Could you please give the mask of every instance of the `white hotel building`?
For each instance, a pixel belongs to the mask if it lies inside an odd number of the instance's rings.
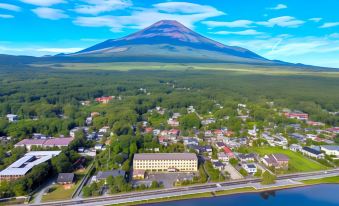
[[[133,169],[136,170],[150,171],[159,172],[178,172],[176,171],[185,172],[194,172],[198,170],[198,160],[196,154],[192,153],[143,153],[141,154],[135,154],[133,161]]]

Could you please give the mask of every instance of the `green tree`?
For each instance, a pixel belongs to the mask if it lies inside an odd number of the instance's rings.
[[[265,171],[262,175],[262,179],[261,184],[265,185],[274,184],[276,180],[276,176],[267,171]]]
[[[52,158],[51,163],[53,167],[55,172],[59,173],[68,172],[72,169],[72,164],[69,159],[66,155],[65,153],[64,153],[59,154],[59,155]]]

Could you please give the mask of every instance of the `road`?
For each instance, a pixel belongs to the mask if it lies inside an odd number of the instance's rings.
[[[214,192],[220,190],[226,190],[238,188],[249,187],[254,187],[260,185],[261,180],[257,178],[252,178],[254,179],[249,179],[218,183],[211,183],[200,185],[167,189],[163,189],[151,191],[136,192],[110,196],[90,198],[84,199],[64,201],[45,203],[35,204],[31,204],[31,206],[56,206],[79,205],[85,206],[100,205],[108,205],[136,201],[154,199],[161,198],[165,198],[177,196],[188,194],[193,194],[207,192]],[[339,175],[339,169],[335,169],[331,170],[317,172],[284,175],[277,177],[277,182],[281,182],[278,186],[291,185],[294,183],[294,179],[302,180],[319,178],[331,176],[335,176]]]

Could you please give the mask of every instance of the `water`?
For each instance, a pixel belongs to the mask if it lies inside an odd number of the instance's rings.
[[[321,185],[310,186],[290,189],[258,193],[249,193],[215,197],[207,198],[194,199],[178,201],[150,204],[152,206],[339,206],[339,184],[325,184]]]

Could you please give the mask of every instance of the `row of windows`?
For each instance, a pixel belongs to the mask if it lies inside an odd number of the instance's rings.
[[[158,161],[163,162],[165,161],[170,162],[195,162],[198,160],[133,160],[136,162],[160,162]]]
[[[164,163],[165,164],[157,163],[151,163],[141,164],[143,163],[139,164],[138,163],[136,164],[132,164],[135,166],[144,165],[148,166],[146,165],[151,166],[158,166],[156,165],[163,166],[182,166],[193,165],[197,165],[197,163],[193,163],[181,164],[170,164],[166,163],[168,164]]]
[[[179,169],[181,171],[194,171],[198,169],[195,167],[187,167],[185,168],[176,168]],[[139,168],[135,168],[138,169],[150,170],[155,169],[171,169],[169,168],[161,168],[147,167],[137,167]]]

